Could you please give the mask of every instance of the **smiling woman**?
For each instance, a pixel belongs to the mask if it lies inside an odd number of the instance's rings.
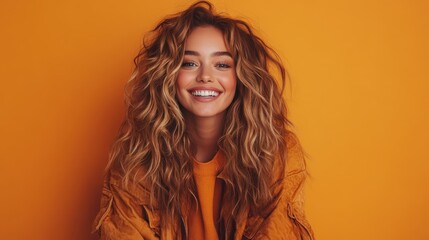
[[[111,153],[106,175],[100,211],[94,223],[94,230],[103,239],[314,239],[312,230],[304,215],[302,190],[306,176],[305,161],[298,139],[289,129],[286,107],[281,91],[285,83],[285,70],[276,53],[254,34],[251,27],[245,22],[215,13],[210,3],[203,1],[194,4],[184,11],[163,20],[152,32],[153,36],[135,59],[136,65],[134,73],[127,86],[127,114]],[[281,88],[268,67],[275,66],[281,72]]]

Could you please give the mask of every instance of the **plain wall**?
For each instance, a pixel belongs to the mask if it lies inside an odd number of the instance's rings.
[[[279,1],[219,0],[213,2],[218,10],[250,21],[260,34],[282,57],[292,79],[286,94],[291,119],[308,155],[308,164],[311,175],[306,188],[306,215],[319,240],[354,240],[429,239],[429,153],[428,79],[429,1],[340,1],[336,0],[316,1]],[[132,60],[140,48],[143,36],[164,16],[187,7],[192,1],[137,1],[81,1],[17,1],[2,1],[0,12],[0,78],[0,153],[0,230],[2,239],[90,239],[88,232],[97,209],[103,170],[109,149],[123,116],[123,88],[133,69]]]

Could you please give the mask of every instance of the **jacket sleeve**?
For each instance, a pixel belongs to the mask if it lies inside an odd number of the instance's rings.
[[[297,240],[314,240],[314,234],[310,225],[306,219],[304,211],[304,196],[303,194],[304,186],[307,175],[305,160],[302,148],[297,139],[293,136],[288,143],[288,153],[286,163],[285,176],[283,180],[283,189],[281,192],[280,197],[274,204],[275,206],[271,213],[266,217],[261,219],[261,223],[258,230],[254,232],[254,236],[249,236],[249,239],[274,239]]]
[[[143,205],[136,194],[131,194],[136,191],[125,190],[121,186],[119,177],[110,171],[106,176],[103,185],[100,209],[93,224],[92,232],[97,234],[98,239],[121,240],[127,240],[131,239],[135,240],[150,239],[158,239],[153,229],[151,215],[150,211]]]

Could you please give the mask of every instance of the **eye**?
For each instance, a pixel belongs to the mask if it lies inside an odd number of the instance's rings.
[[[187,68],[191,67],[195,67],[198,65],[194,62],[190,61],[184,61],[181,66],[183,67],[187,67]]]
[[[231,66],[229,64],[220,62],[221,63],[217,63],[215,66],[218,68],[231,68]]]

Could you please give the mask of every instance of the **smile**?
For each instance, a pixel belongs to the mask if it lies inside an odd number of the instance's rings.
[[[194,90],[196,91],[191,91],[191,93],[193,96],[206,97],[217,97],[219,94],[219,92],[211,90]]]

